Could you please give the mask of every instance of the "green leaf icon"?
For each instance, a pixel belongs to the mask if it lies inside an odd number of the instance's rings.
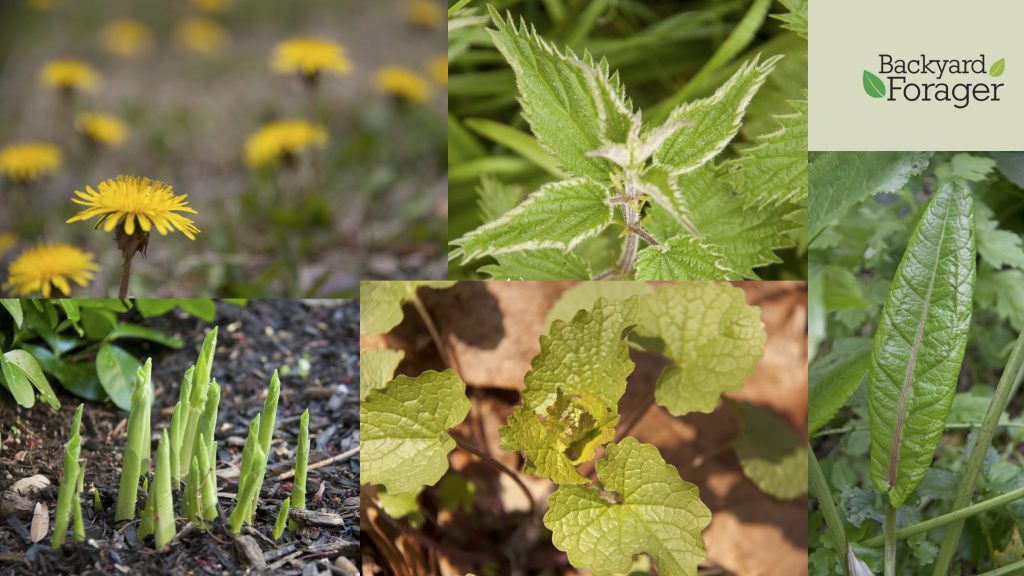
[[[1005,69],[1005,58],[1001,58],[993,63],[989,71],[990,76],[995,77],[999,77],[1004,73]]]
[[[883,98],[885,95],[885,87],[883,81],[876,75],[864,69],[863,78],[863,86],[866,93],[873,98]]]

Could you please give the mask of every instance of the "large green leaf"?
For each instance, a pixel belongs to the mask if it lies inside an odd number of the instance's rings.
[[[0,355],[0,374],[5,385],[19,405],[30,409],[35,403],[35,396],[32,385],[25,374],[19,370],[10,362],[5,358]]]
[[[597,462],[596,467],[601,483],[600,489],[575,485],[562,485],[549,498],[544,523],[551,531],[553,545],[566,552],[573,566],[590,570],[596,576],[628,573],[635,555],[644,554],[651,556],[661,576],[694,576],[705,555],[701,533],[710,522],[710,511],[700,500],[697,487],[682,480],[674,467],[666,463],[655,446],[643,444],[632,438],[626,438],[618,444],[608,444],[605,458]]]
[[[809,186],[811,200],[809,206],[809,238],[812,243],[825,228],[843,216],[848,209],[862,200],[877,193],[892,193],[903,187],[911,176],[921,171],[927,166],[931,152],[831,152],[818,155],[809,167]]]
[[[751,375],[763,355],[766,337],[759,309],[746,304],[744,290],[729,285],[707,282],[690,282],[662,286],[653,295],[641,301],[640,320],[635,331],[638,335],[661,339],[665,344],[665,354],[677,363],[665,369],[656,386],[656,401],[676,416],[696,411],[709,413],[716,407],[721,393],[738,390]]]
[[[403,317],[402,304],[416,297],[416,291],[422,287],[441,289],[454,285],[455,281],[395,281],[389,282],[367,281],[360,283],[360,334],[381,334],[389,331],[400,323]]]
[[[367,394],[372,390],[385,387],[394,377],[394,372],[404,356],[404,350],[375,349],[360,352],[360,401],[364,400]]]
[[[847,402],[866,375],[871,361],[871,340],[867,338],[844,338],[835,341],[829,354],[812,363],[809,368],[808,415],[808,433],[811,437],[827,424]]]
[[[23,314],[21,304],[18,299],[0,299],[0,304],[6,309],[13,319],[17,327],[20,328],[23,322]]]
[[[869,384],[869,409],[871,428],[871,478],[877,489],[887,494],[892,506],[899,507],[915,489],[929,467],[950,408],[965,350],[970,322],[975,274],[975,250],[973,200],[965,185],[957,182],[942,187],[929,202],[909,241],[890,290],[875,334]]]
[[[465,384],[453,370],[440,372],[428,371],[414,378],[399,375],[385,387],[371,391],[360,404],[360,423],[361,483],[366,484],[381,484],[392,494],[413,492],[425,485],[434,485],[448,469],[448,453],[455,448],[455,441],[446,431],[464,421],[471,405],[465,395]]]
[[[118,346],[107,343],[102,345],[97,355],[95,364],[100,383],[110,398],[118,408],[126,411],[130,410],[132,392],[134,388],[135,376],[141,364],[133,355]]]
[[[544,40],[523,21],[518,28],[510,17],[503,19],[493,7],[489,7],[496,30],[488,30],[496,47],[503,54],[515,73],[523,113],[538,141],[560,162],[562,169],[570,174],[605,180],[613,166],[608,161],[587,154],[609,143],[623,142],[633,121],[632,105],[626,97],[617,75],[610,75],[606,61],[596,63],[588,54],[581,59],[570,51],[562,52]]]
[[[614,213],[612,205],[607,202],[609,192],[606,186],[589,179],[575,179],[547,184],[528,196],[526,200],[496,220],[487,223],[451,243],[459,248],[453,256],[462,256],[467,262],[483,256],[535,249],[553,248],[565,251],[570,250],[584,240],[599,233],[612,222]]]
[[[3,354],[5,360],[10,363],[15,371],[20,371],[31,383],[38,391],[42,399],[55,410],[59,410],[61,405],[36,359],[27,350],[11,350]]]
[[[655,162],[669,168],[676,174],[682,174],[697,169],[717,156],[735,136],[739,130],[747,105],[781,57],[776,55],[760,63],[757,58],[746,63],[710,97],[684,104],[674,109],[665,123],[682,122],[690,123],[667,138],[654,155]]]

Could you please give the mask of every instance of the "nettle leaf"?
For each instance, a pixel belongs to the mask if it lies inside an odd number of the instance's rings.
[[[863,380],[870,366],[872,341],[867,338],[843,338],[834,341],[830,353],[811,364],[809,370],[809,389],[808,394],[809,406],[808,435],[812,436],[825,426],[839,411],[846,403]]]
[[[524,469],[527,473],[545,477],[558,484],[583,484],[588,480],[577,472],[576,465],[592,459],[597,448],[614,439],[616,426],[619,421],[617,412],[592,395],[586,394],[563,395],[559,389],[556,402],[548,407],[546,416],[538,416],[528,404],[520,404],[509,418],[508,424],[499,429],[501,450],[522,452],[526,459]]]
[[[497,30],[488,30],[496,46],[512,67],[515,74],[524,116],[538,140],[561,164],[563,170],[574,175],[600,179],[606,179],[612,167],[608,161],[586,154],[609,143],[623,142],[633,121],[632,105],[626,97],[617,74],[611,75],[605,61],[596,64],[588,53],[581,60],[570,50],[562,52],[543,39],[523,21],[517,28],[510,14],[504,20],[493,7],[488,7]]]
[[[422,287],[441,289],[454,285],[455,281],[394,281],[390,282],[360,282],[360,334],[377,334],[386,333],[399,324],[403,320],[402,305],[416,297],[416,291]]]
[[[931,152],[832,152],[818,154],[809,167],[809,185],[814,200],[809,205],[809,239],[812,244],[817,236],[828,226],[843,216],[849,208],[859,203],[864,199],[879,193],[893,193],[902,188],[911,177],[926,168],[931,156]]]
[[[807,173],[808,169],[807,150],[808,129],[807,124],[807,101],[789,102],[797,112],[788,115],[776,116],[779,126],[777,130],[757,138],[757,145],[743,150],[740,157],[725,164],[726,178],[730,186],[744,197],[749,206],[775,206],[790,202],[806,202],[808,187]]]
[[[385,387],[394,377],[394,372],[404,356],[404,351],[400,350],[381,349],[365,350],[360,353],[360,401],[362,401],[371,390]]]
[[[675,132],[665,140],[654,156],[656,163],[667,166],[676,174],[681,174],[697,169],[717,156],[735,136],[739,129],[747,105],[782,56],[774,56],[760,63],[757,57],[743,64],[737,72],[710,97],[684,104],[674,109],[665,123],[680,122],[690,122],[689,126]]]
[[[366,484],[382,484],[391,495],[415,491],[423,486],[435,484],[448,469],[448,453],[455,448],[456,442],[446,431],[464,421],[471,407],[465,393],[465,384],[453,370],[440,372],[428,371],[414,378],[399,376],[383,388],[371,391],[360,404],[361,483]]]
[[[525,201],[496,220],[487,223],[451,243],[459,248],[452,253],[453,257],[462,256],[465,262],[489,255],[497,255],[526,250],[552,248],[567,252],[584,240],[599,233],[613,221],[613,206],[607,202],[609,195],[607,187],[592,180],[583,178],[546,184],[537,191],[529,195]]]
[[[765,408],[747,403],[729,403],[739,422],[740,432],[735,445],[735,450],[746,477],[756,484],[760,490],[776,498],[784,500],[795,498],[807,492],[808,464],[807,445],[804,439],[780,418]]]
[[[590,279],[592,275],[589,264],[573,252],[565,252],[558,249],[547,248],[501,254],[494,257],[497,263],[479,267],[478,272],[497,280],[583,280]]]
[[[788,12],[784,14],[774,14],[771,16],[783,22],[783,27],[796,33],[807,40],[809,35],[808,8],[808,4],[807,0],[780,0],[780,3],[786,8]]]
[[[640,319],[635,331],[638,335],[659,338],[665,343],[665,355],[677,363],[665,369],[658,381],[655,393],[656,401],[676,416],[696,411],[705,413],[714,411],[721,393],[738,390],[751,375],[763,355],[766,337],[759,309],[746,304],[744,290],[726,284],[691,282],[663,286],[641,302]]]
[[[573,566],[587,569],[597,576],[627,573],[636,554],[647,554],[652,558],[659,574],[665,576],[696,575],[698,565],[705,557],[701,533],[710,522],[710,511],[700,500],[697,487],[682,480],[674,467],[666,463],[655,446],[643,444],[632,437],[608,446],[605,458],[597,462],[596,467],[601,483],[600,488],[571,485],[560,486],[549,498],[544,523],[552,532],[553,545],[566,552]]]
[[[639,280],[719,280],[740,279],[739,275],[731,269],[720,249],[713,245],[705,243],[691,236],[678,236],[659,246],[649,246],[639,251],[637,256],[635,277]]]
[[[589,394],[602,401],[604,405],[617,411],[618,402],[625,390],[627,378],[634,368],[624,336],[626,329],[636,323],[639,306],[636,298],[614,303],[600,298],[590,311],[579,311],[570,322],[555,321],[547,334],[540,337],[541,352],[533,359],[531,368],[524,378],[523,403],[539,414],[544,414],[560,395]]]
[[[929,467],[949,411],[965,351],[972,309],[972,297],[975,280],[975,252],[973,200],[965,185],[956,182],[940,189],[929,202],[909,241],[888,295],[874,338],[873,356],[869,380],[869,410],[871,429],[871,477],[876,489],[888,495],[891,506],[900,507],[918,485]]]

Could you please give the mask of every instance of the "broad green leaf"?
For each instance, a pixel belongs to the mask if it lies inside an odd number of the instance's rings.
[[[122,410],[130,410],[132,392],[134,388],[135,376],[141,364],[133,355],[118,346],[107,343],[101,346],[96,358],[96,369],[101,385],[115,405]]]
[[[496,280],[589,280],[592,275],[590,268],[586,261],[574,253],[551,248],[544,248],[501,254],[494,257],[497,263],[479,267],[478,272]]]
[[[788,13],[780,14],[772,14],[773,17],[783,22],[783,27],[796,33],[807,40],[809,35],[808,10],[808,0],[780,0],[780,3],[787,9]]]
[[[366,484],[381,484],[392,494],[416,491],[425,485],[434,485],[448,469],[448,454],[457,445],[447,431],[464,420],[471,406],[465,394],[465,385],[454,370],[439,372],[427,371],[415,378],[399,376],[383,388],[371,391],[360,404],[361,483]]]
[[[0,356],[0,373],[3,377],[3,382],[14,398],[19,405],[30,409],[35,403],[35,396],[32,385],[25,374],[4,357]]]
[[[504,20],[493,7],[489,7],[496,30],[488,30],[495,45],[509,63],[515,73],[523,114],[540,144],[559,160],[562,170],[573,175],[599,179],[606,179],[613,166],[604,159],[588,156],[588,152],[603,147],[606,143],[623,142],[633,120],[632,105],[626,97],[617,75],[610,75],[606,62],[595,63],[588,53],[581,59],[570,51],[562,52],[544,40],[533,30],[528,30],[524,21],[517,28],[510,15]]]
[[[975,279],[975,253],[973,199],[964,184],[954,183],[941,188],[929,202],[911,237],[892,284],[874,338],[872,364],[869,377],[869,411],[871,427],[871,477],[876,488],[887,495],[892,506],[900,507],[915,489],[929,467],[950,408],[965,350],[972,309],[972,297]]]
[[[780,127],[773,132],[757,137],[757,145],[743,150],[739,158],[725,164],[726,178],[731,188],[743,196],[749,206],[776,206],[790,202],[805,202],[807,198],[808,183],[807,178],[808,165],[807,152],[807,101],[790,102],[796,112],[791,114],[776,117]]]
[[[574,485],[560,486],[549,498],[544,523],[551,531],[553,545],[566,552],[573,566],[589,570],[596,576],[621,574],[629,571],[634,555],[649,554],[661,576],[696,576],[698,566],[705,556],[701,533],[710,522],[710,511],[700,500],[697,487],[682,480],[674,467],[666,463],[654,446],[643,444],[632,438],[627,438],[617,444],[608,444],[605,458],[597,462],[596,469],[601,482],[600,489]]]
[[[214,301],[207,299],[183,299],[178,301],[178,306],[187,313],[208,323],[214,321],[216,314],[216,307]]]
[[[886,89],[882,80],[876,75],[867,70],[864,70],[862,78],[863,88],[868,95],[873,98],[883,98],[886,93]]]
[[[23,322],[23,314],[21,304],[18,299],[0,299],[0,303],[8,312],[14,321],[16,326],[20,329]]]
[[[15,371],[20,371],[38,391],[42,399],[54,410],[59,410],[61,405],[36,359],[27,350],[11,350],[3,354],[5,360],[12,366]]]
[[[394,372],[404,356],[404,350],[375,349],[360,352],[360,401],[364,400],[367,394],[372,390],[385,387],[394,377]]]
[[[817,236],[828,226],[843,216],[849,208],[866,198],[879,193],[894,193],[905,185],[909,178],[925,169],[931,156],[929,152],[832,152],[817,155],[809,168],[810,203],[809,208],[809,239],[812,244]]]
[[[452,281],[404,281],[382,282],[360,282],[360,334],[381,334],[389,331],[400,323],[403,317],[402,304],[415,298],[417,290],[422,287],[440,289],[448,288],[456,283]]]
[[[159,299],[141,298],[134,300],[135,307],[141,315],[146,318],[163,315],[174,309],[177,305],[177,299]]]
[[[637,256],[635,277],[639,280],[716,280],[739,279],[740,275],[733,271],[718,247],[702,242],[691,236],[678,236],[659,246],[649,246],[639,251]]]
[[[502,123],[484,119],[466,119],[464,122],[469,129],[502,146],[519,154],[553,176],[560,178],[564,177],[555,159],[539,145],[534,137]]]
[[[668,137],[654,155],[655,162],[669,168],[677,175],[695,170],[717,156],[735,136],[741,125],[746,106],[781,57],[775,56],[760,63],[757,57],[746,63],[710,97],[684,104],[672,111],[666,123],[685,121],[692,123]]]
[[[729,285],[707,282],[689,282],[662,286],[652,296],[642,300],[636,334],[661,339],[665,344],[665,355],[677,363],[665,369],[658,382],[655,393],[656,401],[676,416],[696,411],[709,413],[717,406],[720,393],[738,390],[751,375],[763,355],[766,337],[759,309],[746,304],[744,290]]]
[[[760,490],[778,499],[787,500],[807,493],[808,467],[807,443],[787,423],[767,409],[756,405],[742,402],[729,403],[739,422],[740,431],[735,444],[735,450],[745,476],[757,485]]]
[[[599,233],[613,221],[613,206],[607,202],[609,195],[607,187],[590,179],[576,179],[547,184],[528,196],[525,201],[498,219],[485,224],[453,242],[458,248],[456,256],[461,255],[466,262],[485,256],[535,249],[552,248],[568,251],[584,240]]]
[[[80,310],[76,302],[71,299],[60,299],[59,301],[61,306],[64,310],[67,317],[69,319],[73,322],[78,322],[80,319]]]
[[[624,301],[635,295],[641,300],[654,292],[653,287],[647,283],[631,281],[594,281],[578,283],[564,292],[555,303],[548,312],[545,322],[545,332],[557,320],[570,321],[581,310],[588,311],[593,308],[598,299],[603,298],[610,301]]]
[[[179,349],[184,346],[184,342],[179,338],[164,333],[158,330],[139,325],[127,323],[120,323],[115,326],[111,332],[107,334],[106,340],[111,341],[124,338],[146,340],[174,349]]]
[[[552,324],[547,334],[540,338],[541,351],[533,360],[531,369],[524,378],[523,403],[539,414],[544,414],[550,406],[556,402],[559,392],[567,395],[591,394],[610,408],[616,408],[626,386],[626,379],[634,367],[623,332],[636,322],[638,303],[634,298],[623,302],[610,302],[600,298],[590,311],[580,311],[569,321],[557,321]]]
[[[867,374],[871,361],[871,340],[866,338],[845,338],[834,341],[829,354],[812,363],[809,368],[808,415],[808,435],[813,436],[829,422],[847,402]]]
[[[56,378],[66,390],[84,399],[96,401],[103,401],[107,399],[107,395],[101,386],[97,375],[95,363],[85,361],[74,363],[70,363],[56,356],[48,349],[41,346],[25,345],[24,347],[37,361],[44,372],[49,374]]]

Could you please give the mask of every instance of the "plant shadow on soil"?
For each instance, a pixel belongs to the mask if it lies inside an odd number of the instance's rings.
[[[329,564],[349,557],[358,565],[358,454],[307,472],[307,508],[340,516],[345,522],[337,527],[308,526],[297,532],[287,531],[277,543],[271,539],[278,506],[293,488],[290,480],[276,477],[293,469],[299,417],[307,407],[310,412],[310,466],[358,447],[358,306],[356,302],[262,300],[240,307],[219,302],[215,321],[210,324],[177,312],[150,320],[130,319],[183,338],[187,345],[179,351],[143,344],[128,348],[140,358],[152,356],[155,394],[152,430],[154,455],[161,428],[168,426],[183,372],[196,361],[204,334],[215,325],[221,327],[212,372],[222,389],[217,431],[220,516],[209,532],[185,527],[185,520],[178,518],[178,536],[164,552],[137,540],[138,519],[118,529],[113,522],[127,417],[108,403],[87,402],[82,422],[82,458],[85,462],[83,508],[86,530],[86,543],[75,544],[69,536],[62,556],[50,550],[50,535],[34,545],[29,536],[30,513],[16,512],[6,499],[11,483],[39,473],[51,483],[29,500],[47,505],[53,516],[69,426],[79,399],[61,391],[62,410],[54,412],[41,402],[31,409],[20,408],[7,398],[0,405],[0,471],[0,490],[5,496],[0,527],[0,574],[105,573],[117,572],[159,574],[244,572],[251,561],[238,552],[225,520],[233,507],[241,452],[249,421],[260,410],[273,369],[281,370],[281,395],[269,465],[253,527],[242,529],[257,542],[266,565],[276,573],[323,572]],[[99,489],[104,509],[98,516],[92,506],[92,487]],[[180,497],[175,495],[175,510],[180,512]],[[146,495],[140,495],[140,510]]]

